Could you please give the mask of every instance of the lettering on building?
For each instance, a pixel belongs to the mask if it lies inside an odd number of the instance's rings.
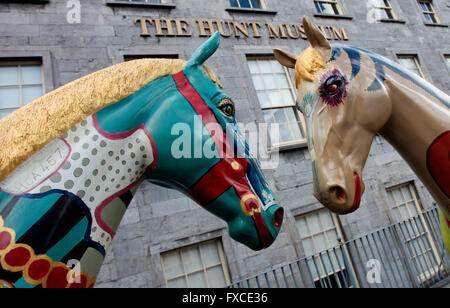
[[[149,37],[153,36],[160,37],[192,37],[195,33],[200,37],[210,37],[214,32],[219,31],[222,37],[227,38],[261,38],[265,35],[272,39],[307,39],[306,34],[301,24],[264,23],[253,21],[236,21],[214,20],[195,20],[194,22],[184,19],[166,19],[142,17],[134,19],[134,23],[140,27],[140,36],[145,37]],[[348,36],[344,27],[342,26],[318,25],[319,28],[328,40],[348,40]]]

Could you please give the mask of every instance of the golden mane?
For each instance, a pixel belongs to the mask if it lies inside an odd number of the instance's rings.
[[[131,95],[153,80],[166,75],[178,73],[185,68],[186,61],[177,59],[141,59],[122,63],[109,67],[86,76],[69,83],[35,100],[0,120],[0,181],[2,181],[21,164],[51,141],[59,137],[72,127],[98,111]],[[217,76],[207,67],[203,66],[205,72],[214,82],[220,86]]]
[[[310,46],[301,53],[297,58],[295,68],[295,75],[296,87],[298,88],[300,84],[301,79],[308,81],[314,81],[315,75],[319,69],[326,67],[325,63],[323,59],[317,50]]]

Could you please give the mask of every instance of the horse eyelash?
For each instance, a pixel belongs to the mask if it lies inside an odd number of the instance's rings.
[[[343,75],[339,70],[335,69],[328,72],[323,75],[320,81],[319,91],[319,95],[326,104],[331,107],[334,107],[344,103],[344,100],[347,96],[347,90],[348,82],[344,75]],[[326,83],[331,77],[335,77],[337,81],[338,79],[341,83],[337,90],[331,94],[330,94],[326,88]]]

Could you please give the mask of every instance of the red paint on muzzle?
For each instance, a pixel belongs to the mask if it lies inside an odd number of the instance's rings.
[[[257,200],[252,198],[244,201],[245,207],[247,211],[251,213],[251,216],[255,224],[259,237],[261,244],[261,248],[266,248],[270,246],[274,240],[265,222],[261,212],[261,206]],[[254,195],[245,177],[241,179],[233,185],[239,197],[242,199],[249,195]]]
[[[361,201],[362,192],[361,185],[361,180],[357,172],[354,173],[355,183],[355,192],[354,201],[352,207],[349,212],[349,213],[353,212],[358,209]]]

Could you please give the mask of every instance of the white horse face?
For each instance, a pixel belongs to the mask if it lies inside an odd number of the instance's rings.
[[[320,31],[304,18],[304,29],[312,46],[307,49],[298,57],[275,49],[275,55],[279,62],[288,67],[295,68],[298,91],[297,105],[305,117],[308,145],[311,156],[314,180],[314,194],[321,203],[332,211],[342,214],[353,212],[359,207],[362,194],[364,190],[364,184],[362,180],[362,171],[369,152],[372,141],[375,135],[387,121],[391,112],[391,106],[384,87],[372,92],[365,90],[370,81],[374,80],[375,70],[372,62],[364,63],[362,57],[358,63],[346,55],[336,56],[332,48]],[[358,76],[354,78],[355,70]]]

